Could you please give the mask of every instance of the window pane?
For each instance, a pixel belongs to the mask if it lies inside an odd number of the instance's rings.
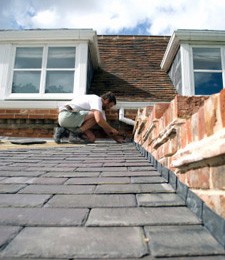
[[[193,48],[193,55],[194,69],[204,69],[217,70],[221,70],[221,60],[220,49],[218,48]]]
[[[12,87],[12,93],[39,93],[40,79],[40,72],[14,72],[13,82]]]
[[[72,93],[73,91],[74,76],[74,72],[62,71],[50,71],[52,72],[47,72],[46,82],[46,86],[45,93]]]
[[[47,68],[74,68],[75,66],[75,47],[49,47],[48,52],[48,57]]]
[[[209,95],[217,93],[221,91],[223,87],[222,82],[222,73],[202,73],[196,72],[195,74],[194,72],[195,86],[195,94],[198,95]]]
[[[42,56],[43,48],[39,47],[37,48],[18,48],[16,49],[15,68],[41,68],[42,64]]]

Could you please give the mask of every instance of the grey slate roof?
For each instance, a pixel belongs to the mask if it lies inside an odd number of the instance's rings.
[[[110,258],[119,259],[169,259],[214,259],[225,259],[225,252],[223,247],[202,224],[202,216],[191,203],[197,201],[189,196],[189,209],[182,197],[186,190],[177,181],[169,172],[162,168],[143,151],[139,152],[133,143],[121,145],[109,142],[92,145],[54,148],[22,149],[0,151],[0,259],[7,259],[94,259]],[[148,156],[148,161],[143,155]]]

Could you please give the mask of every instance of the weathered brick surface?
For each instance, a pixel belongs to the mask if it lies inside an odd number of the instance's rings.
[[[222,125],[224,128],[225,126],[225,92],[223,89],[220,93],[219,100],[219,111],[221,115]]]
[[[138,124],[136,124],[135,135],[135,141],[140,144],[143,148],[149,152],[166,167],[177,172],[179,178],[191,188],[209,190],[209,195],[204,197],[208,205],[212,206],[218,212],[223,212],[218,208],[225,208],[224,199],[225,201],[224,186],[224,156],[225,152],[224,111],[223,111],[225,99],[225,89],[219,93],[208,97],[200,96],[193,97],[177,96],[167,105],[167,110],[163,104],[161,110],[159,108],[161,104],[154,105],[150,116],[140,112],[137,117]],[[216,190],[220,192],[217,197],[217,203],[213,197],[211,202],[210,200],[211,194],[211,190]],[[163,111],[160,115],[156,111]],[[153,128],[154,120],[157,120]]]
[[[224,190],[225,192],[225,165],[220,165],[222,166],[212,167],[210,168],[211,180],[212,189],[217,189]]]

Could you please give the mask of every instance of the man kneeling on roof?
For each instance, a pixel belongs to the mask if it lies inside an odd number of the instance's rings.
[[[60,127],[55,128],[54,139],[57,144],[61,143],[63,137],[69,137],[69,143],[94,143],[96,139],[95,135],[91,129],[97,124],[110,136],[119,143],[122,143],[124,139],[120,136],[118,131],[107,123],[105,114],[105,110],[113,107],[116,103],[116,98],[112,92],[108,92],[100,97],[93,94],[89,94],[76,97],[59,109],[58,122]]]

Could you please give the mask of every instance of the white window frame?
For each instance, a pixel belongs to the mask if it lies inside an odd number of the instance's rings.
[[[7,87],[5,91],[5,100],[70,100],[74,94],[78,95],[86,93],[87,71],[88,59],[88,42],[73,43],[73,44],[69,43],[65,43],[61,42],[56,44],[49,43],[31,44],[20,44],[12,45],[11,52],[11,57],[13,57],[9,66],[8,82]],[[75,67],[71,69],[60,69],[60,71],[64,70],[67,71],[71,70],[74,71],[74,76],[73,93],[45,93],[45,86],[46,72],[50,69],[46,68],[47,56],[47,49],[50,47],[75,47]],[[41,71],[40,86],[39,93],[11,93],[12,85],[14,70],[14,66],[16,54],[16,48],[20,47],[43,47],[42,66]]]
[[[221,45],[205,45],[201,44],[201,45],[181,44],[180,48],[181,54],[181,61],[182,67],[181,65],[182,74],[181,72],[182,78],[182,95],[188,95],[186,96],[196,95],[195,93],[194,72],[197,71],[201,72],[201,70],[194,70],[193,65],[193,48],[219,48],[221,52],[221,60],[222,70],[208,70],[209,73],[210,72],[221,72],[222,76],[223,88],[225,88],[225,46]],[[204,70],[204,72],[207,72],[207,70]]]

